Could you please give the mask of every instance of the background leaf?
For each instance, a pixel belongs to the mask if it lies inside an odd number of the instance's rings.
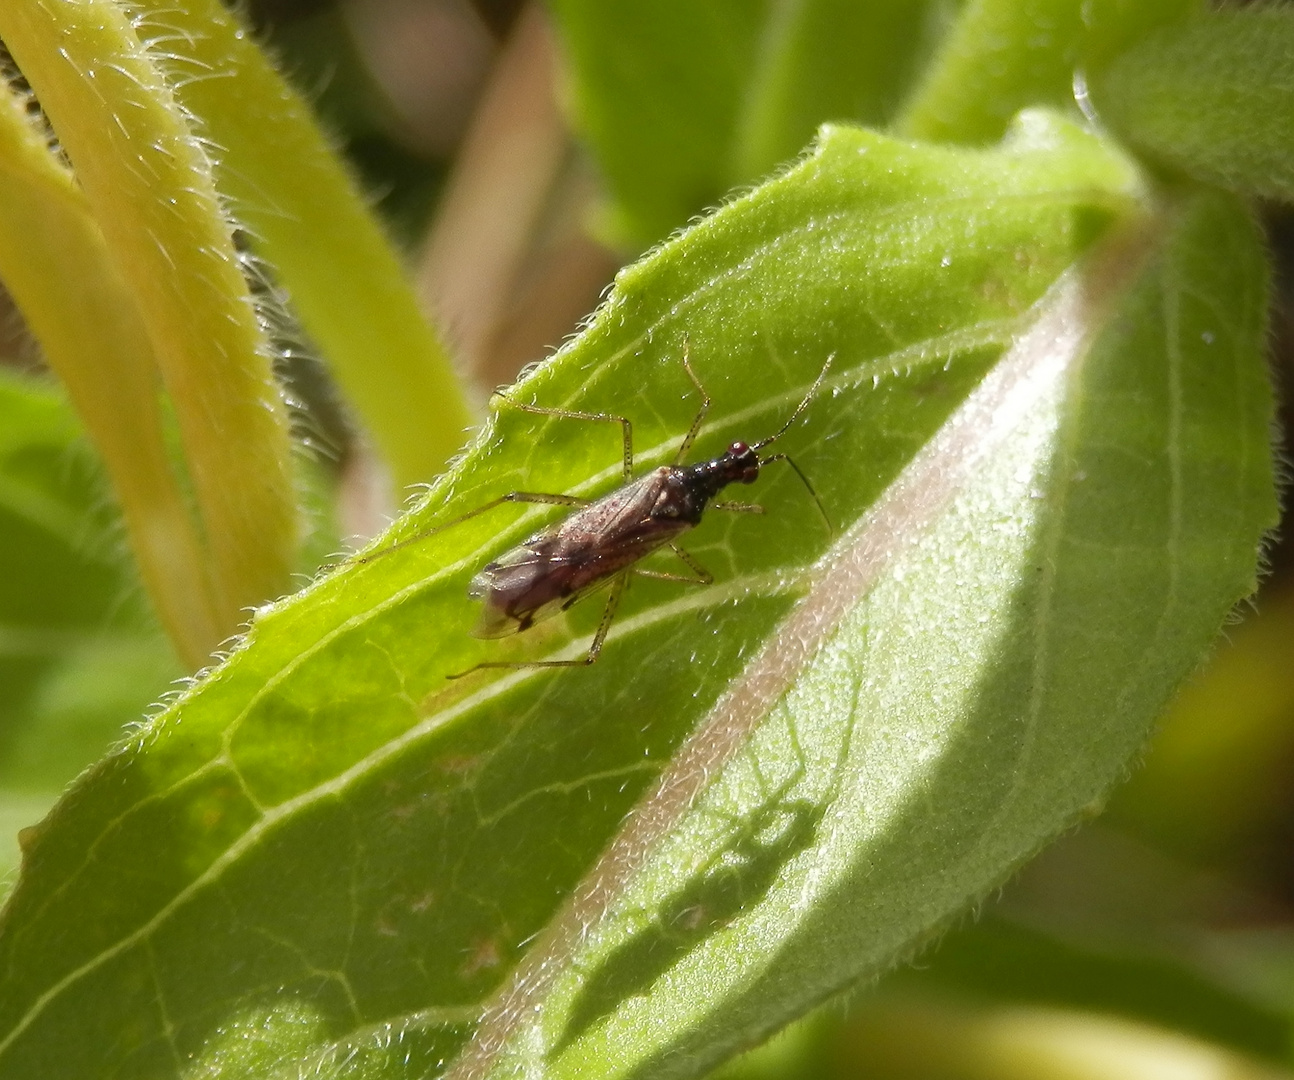
[[[729,0],[716,4],[603,4],[586,0],[557,0],[554,6],[571,70],[571,98],[579,128],[597,156],[616,205],[609,232],[619,241],[642,245],[656,241],[736,185],[752,182],[795,154],[823,121],[855,120],[880,127],[892,122],[911,136],[981,145],[999,139],[1018,110],[1036,105],[1072,106],[1074,72],[1107,59],[1157,26],[1173,22],[1198,9],[1198,0],[975,0],[958,6],[937,2],[808,0],[800,3]]]
[[[399,485],[431,480],[458,447],[471,415],[445,349],[421,313],[399,259],[344,168],[328,146],[306,103],[277,73],[238,16],[217,0],[152,2],[140,24],[145,41],[158,40],[178,100],[200,120],[200,132],[219,148],[212,156],[216,180],[242,226],[249,230],[257,252],[270,263],[297,313]]]
[[[55,9],[36,0],[15,0],[0,7],[0,36],[37,96],[71,164],[115,265],[138,308],[174,409],[196,505],[202,520],[220,632],[229,635],[244,621],[246,607],[280,594],[286,586],[297,540],[286,407],[270,368],[267,345],[211,174],[210,161],[124,10],[112,0],[99,0]]]
[[[1198,178],[1248,194],[1291,200],[1294,195],[1294,13],[1284,6],[1256,7],[1252,10],[1211,12],[1155,33],[1122,55],[1094,83],[1094,99],[1105,121],[1153,159]]]
[[[82,191],[63,159],[50,150],[48,133],[28,112],[29,97],[4,87],[0,100],[0,267],[6,287],[41,347],[42,359],[58,375],[108,471],[149,597],[187,666],[199,668],[230,629],[217,615],[208,562],[166,434],[154,354],[134,299],[119,274]]]
[[[1034,1080],[1041,1076],[1064,1077],[1068,1080],[1149,1080],[1166,1076],[1214,1076],[1237,1080],[1288,1080],[1288,1073],[1206,1042],[1168,1030],[1101,1014],[1030,1006],[987,1007],[962,1001],[885,997],[855,1015],[834,1039],[835,1076],[852,1076],[864,1061],[870,1075],[886,1080]]]
[[[1111,820],[1169,855],[1251,885],[1282,892],[1293,869],[1283,857],[1288,848],[1283,811],[1288,802],[1287,767],[1294,758],[1294,689],[1286,679],[1289,640],[1294,630],[1294,597],[1288,590],[1267,594],[1261,611],[1230,631],[1206,673],[1179,695],[1144,765],[1111,803]]]
[[[1029,926],[1011,909],[950,934],[920,965],[894,972],[884,980],[881,993],[961,995],[974,1000],[1067,1007],[1121,1015],[1182,1032],[1253,1055],[1280,1061],[1288,1056],[1289,1014],[1254,1000],[1143,937],[1140,949],[1120,947],[1071,925],[1066,932]]]
[[[1157,26],[1174,22],[1201,7],[1199,0],[970,0],[964,3],[897,120],[897,129],[914,137],[979,144],[998,139],[1017,111],[1030,106],[1073,107],[1075,79],[1082,78],[1088,65],[1101,63]]]
[[[593,147],[617,206],[611,230],[618,241],[640,245],[653,243],[716,201],[733,186],[752,182],[800,151],[821,122],[855,120],[880,125],[888,119],[939,27],[943,5],[925,0],[886,0],[863,4],[824,0],[790,4],[757,0],[727,0],[699,5],[684,1],[606,4],[591,0],[559,0],[553,5],[570,67],[572,105],[583,135]]]
[[[946,5],[920,0],[882,0],[859,4],[848,0],[815,0],[807,3],[766,3],[758,47],[739,91],[741,110],[728,166],[730,184],[747,183],[799,154],[821,122],[851,120],[881,128],[892,116],[943,27]]]
[[[137,719],[179,673],[178,663],[142,602],[130,562],[112,536],[118,526],[95,461],[68,406],[53,390],[37,381],[0,371],[0,561],[8,569],[0,578],[0,683],[7,689],[0,706],[0,872],[11,879],[18,863],[16,833],[37,821],[76,774],[104,753],[126,722]]]

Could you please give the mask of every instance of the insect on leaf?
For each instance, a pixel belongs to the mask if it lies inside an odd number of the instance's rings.
[[[468,583],[484,564],[567,511],[506,505],[369,562],[349,564],[260,615],[234,655],[74,788],[28,843],[23,876],[0,925],[0,1071],[46,1077],[203,1075],[482,1076],[522,1067],[552,1075],[692,1075],[850,981],[893,964],[1105,792],[1234,602],[1252,586],[1256,545],[1273,512],[1263,343],[1263,256],[1246,216],[1222,198],[1159,208],[1121,156],[1060,120],[1033,113],[998,148],[976,152],[911,145],[853,128],[827,128],[802,163],[716,212],[624,272],[586,331],[507,394],[517,402],[630,416],[641,469],[669,462],[699,403],[680,358],[684,341],[715,407],[694,449],[698,459],[775,432],[834,353],[826,382],[779,444],[809,476],[839,532],[829,537],[795,475],[771,468],[747,490],[766,515],[708,514],[687,545],[715,583],[633,582],[597,665],[576,670],[488,670],[447,681],[480,661],[578,658],[602,614],[595,600],[505,640],[476,640]],[[499,409],[463,460],[382,543],[400,542],[515,489],[597,497],[621,484],[619,427]]]

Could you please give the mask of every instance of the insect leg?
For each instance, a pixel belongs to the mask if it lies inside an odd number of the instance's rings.
[[[691,555],[679,546],[671,543],[669,546],[676,556],[690,568],[696,576],[690,577],[684,575],[638,568],[634,568],[631,572],[636,575],[661,580],[700,585],[708,585],[713,583],[714,579],[712,574],[707,570]]]
[[[533,503],[580,507],[588,506],[591,501],[561,494],[515,491],[485,503],[466,513],[368,555],[359,557],[353,561],[357,564],[369,563],[400,549],[421,541],[478,516],[501,505],[509,503]]]
[[[534,414],[584,420],[614,422],[618,423],[622,426],[623,442],[623,477],[626,482],[633,478],[632,423],[627,417],[606,413],[594,413],[546,407],[514,401],[497,390],[494,395],[511,407]]]
[[[590,647],[589,652],[582,663],[587,664],[593,664],[598,657],[624,590],[627,579],[627,574],[622,573],[613,581],[603,615]],[[576,660],[575,665],[582,662]]]
[[[711,400],[692,368],[689,360],[688,339],[685,335],[684,339],[682,363],[689,377],[702,397],[702,403],[688,432],[685,436],[677,451],[673,462],[676,466],[680,464],[695,440],[699,432],[711,404]]]
[[[603,615],[586,656],[580,659],[551,661],[487,661],[479,663],[463,672],[447,675],[448,679],[459,679],[480,669],[487,668],[519,669],[579,667],[593,664],[597,660],[613,619],[626,583],[627,573],[623,571],[613,579]]]
[[[764,514],[766,511],[762,505],[738,502],[712,502],[709,508],[725,511],[758,514]]]

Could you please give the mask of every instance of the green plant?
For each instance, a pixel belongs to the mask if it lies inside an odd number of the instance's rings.
[[[245,224],[392,471],[404,481],[429,478],[450,453],[467,411],[388,251],[299,105],[216,0],[134,5],[6,0],[0,32],[67,154],[75,180],[13,88],[0,132],[0,270],[103,460],[154,607],[186,662],[206,654],[249,602],[262,605],[227,657],[81,777],[23,842],[23,868],[0,925],[0,1071],[16,1076],[147,1076],[698,1075],[832,995],[893,968],[998,886],[1043,845],[1098,808],[1235,605],[1254,591],[1259,547],[1276,520],[1266,367],[1269,264],[1245,197],[1291,195],[1294,22],[1283,9],[1207,13],[1188,1],[975,0],[966,4],[555,3],[577,115],[614,195],[607,232],[651,251],[627,270],[579,336],[507,393],[519,401],[632,416],[640,465],[667,462],[698,403],[679,358],[684,340],[715,403],[697,454],[772,432],[832,354],[830,381],[785,440],[839,527],[828,537],[792,475],[760,480],[764,517],[710,515],[688,547],[717,577],[706,590],[636,581],[596,667],[559,673],[497,670],[447,682],[479,659],[579,655],[600,615],[595,601],[509,642],[474,641],[466,583],[483,562],[554,516],[550,508],[501,511],[327,574],[283,601],[295,532],[290,437],[226,214]],[[512,489],[598,494],[618,482],[614,430],[498,408],[467,451],[381,542],[401,541]],[[48,392],[13,382],[5,416],[28,417],[4,459],[15,490],[15,557],[31,558],[38,502],[75,547],[94,485],[56,467],[78,436]],[[41,687],[55,670],[94,697],[93,664],[57,641],[13,674]],[[45,580],[12,585],[11,619],[38,612]],[[33,692],[15,720],[39,736],[52,713]],[[153,641],[144,612],[121,613],[120,641]],[[1103,125],[1094,131],[1072,106],[1075,71]],[[109,598],[130,573],[109,555],[96,570]],[[85,587],[46,552],[55,597]],[[676,234],[667,233],[741,184],[752,185]],[[67,625],[93,623],[111,601],[86,602]]]

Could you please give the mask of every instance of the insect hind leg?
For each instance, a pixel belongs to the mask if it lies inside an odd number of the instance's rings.
[[[622,572],[613,580],[602,618],[586,655],[580,659],[549,661],[483,661],[462,672],[447,675],[447,679],[460,679],[480,669],[533,669],[579,667],[591,665],[597,661],[623,592],[628,572]]]
[[[519,491],[513,491],[483,504],[465,513],[375,552],[353,559],[354,564],[370,563],[401,549],[422,541],[483,514],[501,505],[512,503],[527,503],[582,507],[589,505],[591,501],[563,494]]]

